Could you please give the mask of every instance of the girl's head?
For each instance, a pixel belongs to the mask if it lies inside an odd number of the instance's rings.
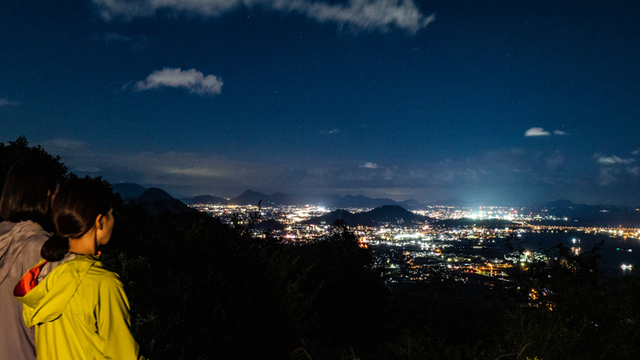
[[[60,261],[69,250],[69,243],[82,239],[90,241],[89,246],[96,251],[99,245],[104,245],[109,241],[114,223],[112,212],[112,191],[100,181],[88,179],[73,179],[61,187],[54,200],[52,211],[54,225],[57,233],[49,239],[43,246],[41,255],[49,261]]]
[[[30,220],[38,223],[44,226],[50,224],[50,198],[55,194],[58,187],[59,181],[51,165],[39,160],[29,159],[17,161],[10,169],[7,175],[0,200],[0,216],[4,220],[15,222]]]

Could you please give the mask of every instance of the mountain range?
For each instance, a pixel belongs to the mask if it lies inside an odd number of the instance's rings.
[[[370,198],[360,195],[355,196],[349,195],[343,197],[334,194],[328,195],[290,195],[282,193],[277,193],[270,195],[250,190],[247,190],[238,196],[230,199],[225,199],[209,195],[200,196],[180,199],[185,203],[191,205],[201,203],[228,205],[257,205],[261,201],[261,205],[316,205],[331,208],[373,208],[385,205],[398,205],[408,209],[418,208],[426,204],[414,200],[410,200],[399,202],[386,198]]]
[[[409,210],[420,210],[436,204],[409,200],[399,202],[385,198],[370,198],[360,195],[355,196],[323,195],[289,195],[282,193],[277,193],[270,195],[249,190],[236,197],[229,199],[208,195],[203,195],[190,198],[175,199],[161,189],[153,188],[147,189],[137,184],[125,183],[113,184],[114,191],[120,194],[122,198],[128,201],[141,203],[148,207],[154,208],[153,212],[183,211],[193,204],[248,205],[256,205],[260,202],[262,206],[273,205],[316,205],[339,209],[362,208],[376,208],[388,206],[393,206]],[[640,226],[640,210],[635,208],[606,205],[595,205],[577,204],[567,200],[560,200],[528,208],[546,209],[548,214],[571,220],[573,225],[582,226],[615,227],[619,226],[636,228]],[[346,221],[357,215],[344,210],[340,213],[332,212],[333,220],[340,218]],[[457,199],[452,199],[437,204],[462,207],[465,202]],[[356,222],[362,225],[371,222],[367,219],[357,218]],[[332,224],[331,218],[327,217],[324,221]],[[142,197],[149,189],[151,192]]]
[[[360,195],[355,196],[349,195],[343,197],[334,194],[330,195],[290,195],[282,193],[277,193],[270,195],[250,190],[247,190],[235,198],[227,199],[211,195],[202,195],[189,198],[179,198],[182,202],[188,205],[201,204],[238,205],[257,205],[261,201],[261,205],[317,205],[332,208],[373,208],[385,205],[398,205],[408,209],[416,209],[421,208],[427,204],[414,200],[410,200],[399,202],[386,198],[370,198]],[[124,200],[134,199],[141,195],[146,189],[140,185],[129,183],[112,184],[114,191],[120,194]]]

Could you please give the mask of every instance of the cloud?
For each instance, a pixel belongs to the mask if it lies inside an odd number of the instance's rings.
[[[600,171],[598,178],[598,185],[602,187],[608,186],[617,183],[619,178],[621,174],[619,169],[603,167]]]
[[[540,127],[534,127],[527,130],[524,135],[525,137],[538,136],[549,136],[550,134],[549,132]]]
[[[614,155],[609,157],[598,154],[597,154],[593,156],[596,158],[598,163],[604,165],[625,164],[629,164],[635,161],[635,159],[623,159],[619,157]]]
[[[546,159],[546,164],[548,168],[556,168],[564,165],[567,163],[566,156],[560,152],[556,152],[550,156]]]
[[[549,199],[567,197],[597,202],[596,193],[617,195],[621,186],[640,186],[640,169],[635,161],[631,164],[619,163],[594,167],[567,157],[562,152],[534,151],[517,148],[507,148],[476,154],[466,159],[427,160],[419,163],[382,166],[373,162],[352,161],[346,158],[335,160],[320,158],[310,158],[306,161],[289,161],[281,159],[270,162],[205,153],[172,151],[164,152],[138,152],[123,148],[116,150],[93,148],[98,144],[70,139],[53,139],[42,143],[48,152],[54,153],[50,147],[55,146],[64,163],[79,175],[100,175],[112,183],[133,182],[146,187],[159,187],[178,197],[208,194],[226,197],[233,197],[248,189],[267,193],[284,192],[289,194],[328,193],[389,197],[399,200],[413,197],[419,200],[462,197],[468,200],[482,200],[501,199],[508,203],[527,198],[535,203],[540,202],[541,190]],[[585,159],[593,165],[597,158]],[[628,195],[619,201],[631,201]]]
[[[632,154],[633,155],[635,156],[640,155],[640,149],[633,151]]]
[[[412,0],[350,0],[346,3],[327,2],[306,0],[163,0],[92,0],[104,20],[110,20],[117,18],[132,19],[138,17],[150,17],[160,10],[166,10],[205,17],[216,17],[243,7],[247,8],[260,7],[284,13],[299,13],[320,23],[330,22],[360,30],[373,30],[388,31],[391,26],[414,34],[435,20],[435,14],[426,16],[422,13]]]
[[[337,134],[341,132],[341,130],[336,128],[333,129],[328,131],[322,131],[319,133],[324,134]]]
[[[85,148],[88,144],[86,142],[72,139],[58,138],[46,140],[42,142],[42,146],[50,151],[61,152],[67,150],[76,150]]]
[[[79,166],[74,168],[71,170],[75,172],[88,173],[97,173],[102,171],[102,169],[96,166]]]
[[[541,136],[550,136],[551,132],[544,130],[544,128],[540,127],[535,127],[528,129],[525,133],[524,137]],[[555,130],[554,129],[553,134],[559,136],[564,136],[569,135],[569,133],[561,130]]]
[[[614,155],[607,156],[597,153],[592,157],[601,165],[597,183],[600,187],[615,186],[627,186],[636,183],[639,178],[640,172],[640,167],[629,165],[634,163],[636,160],[632,158],[624,159]]]
[[[192,69],[184,71],[179,68],[165,68],[162,70],[153,72],[145,80],[139,81],[135,84],[135,90],[142,91],[163,87],[184,88],[195,94],[204,95],[213,95],[220,94],[223,82],[219,77],[212,75],[205,76],[202,72]]]
[[[21,104],[20,102],[12,101],[9,100],[5,98],[0,98],[0,107],[11,106],[20,106]]]

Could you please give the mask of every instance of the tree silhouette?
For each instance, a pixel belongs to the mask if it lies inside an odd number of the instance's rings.
[[[33,146],[29,146],[27,139],[23,136],[19,136],[15,141],[10,141],[6,144],[0,141],[0,191],[1,193],[8,171],[12,165],[19,160],[28,159],[36,159],[50,164],[57,177],[61,178],[68,176],[68,169],[61,161],[60,156],[53,156],[48,153],[39,145]]]

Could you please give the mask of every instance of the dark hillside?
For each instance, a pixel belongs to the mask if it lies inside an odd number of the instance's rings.
[[[227,199],[222,198],[210,195],[203,195],[199,196],[196,196],[192,198],[188,198],[184,199],[184,202],[189,205],[200,204],[227,204]]]
[[[119,183],[112,186],[114,190],[114,192],[119,193],[123,200],[133,200],[141,195],[147,189],[138,184],[130,183]]]
[[[130,202],[143,206],[148,212],[155,214],[161,214],[166,213],[175,214],[185,212],[195,211],[179,200],[172,197],[162,189],[155,188],[151,188],[144,191],[140,196]]]
[[[228,204],[233,205],[253,205],[257,206],[262,199],[266,204],[268,196],[262,193],[251,191],[253,190],[247,190],[237,197],[233,198],[228,201]]]
[[[365,220],[357,214],[353,214],[346,210],[339,209],[326,214],[319,217],[309,219],[302,222],[304,224],[329,225],[333,223],[337,220],[343,220],[347,226],[354,227],[360,225],[368,226],[372,226],[375,224],[369,220]]]
[[[353,214],[345,210],[337,210],[321,216],[303,221],[306,224],[331,224],[337,220],[342,219],[349,227],[364,226],[371,226],[382,225],[390,223],[397,224],[405,224],[408,226],[430,222],[433,219],[423,216],[417,215],[397,205],[386,205],[374,209],[370,211]]]

